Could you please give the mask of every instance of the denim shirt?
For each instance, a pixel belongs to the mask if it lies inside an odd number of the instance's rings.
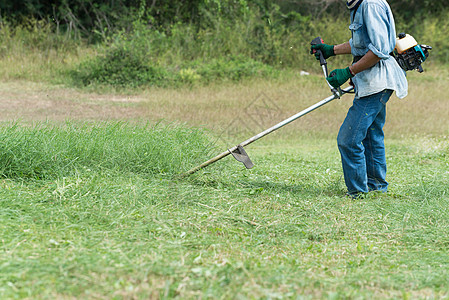
[[[352,79],[354,83],[357,97],[365,97],[382,91],[386,89],[395,90],[397,97],[403,98],[407,95],[408,85],[405,73],[400,67],[394,58],[388,54],[394,50],[396,43],[396,39],[395,24],[391,10],[388,4],[385,0],[364,0],[359,7],[354,16],[354,10],[351,11],[351,23],[349,28],[352,32],[352,37],[349,42],[350,43],[352,55],[357,56],[363,56],[370,50],[381,59],[377,64],[359,73]]]

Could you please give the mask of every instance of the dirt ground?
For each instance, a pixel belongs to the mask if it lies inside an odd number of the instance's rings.
[[[242,118],[249,116],[246,112],[249,108],[253,110],[262,105],[264,109],[268,106],[283,106],[285,118],[295,113],[297,109],[309,104],[298,104],[297,92],[289,86],[269,86],[265,83],[238,84],[167,90],[163,89],[144,90],[135,94],[105,93],[97,93],[41,83],[22,81],[6,81],[0,83],[0,122],[18,121],[23,122],[80,120],[84,121],[109,120],[145,121],[154,122],[162,119],[171,122],[176,121],[198,126],[206,124],[228,124],[240,113]],[[263,126],[276,121],[284,116],[278,115]],[[323,89],[323,96],[318,95],[315,97],[327,97],[327,93]]]
[[[218,132],[242,130],[243,123],[249,130],[245,135],[257,133],[273,125],[324,98],[329,96],[329,91],[318,83],[298,77],[283,81],[258,80],[241,84],[217,84],[212,86],[180,89],[147,89],[134,94],[114,93],[101,93],[21,80],[0,82],[0,122],[17,122],[29,123],[47,121],[63,122],[76,120],[85,121],[112,121],[116,120],[146,122],[168,121],[186,123],[193,126],[205,126]],[[420,135],[449,136],[448,72],[433,72],[422,74],[409,73],[409,95],[403,100],[392,97],[388,104],[388,116],[386,130],[391,136]],[[336,133],[352,101],[352,96],[345,96],[287,126],[283,131],[321,132]]]
[[[0,82],[0,121],[22,121],[27,122],[51,120],[54,121],[77,120],[106,120],[144,118],[146,114],[137,104],[143,100],[136,96],[105,95],[101,95],[93,93],[84,93],[71,89],[54,86],[45,86],[44,84],[29,82],[15,81],[13,82]]]

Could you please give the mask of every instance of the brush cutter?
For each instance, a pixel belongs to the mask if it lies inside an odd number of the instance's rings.
[[[284,126],[294,121],[320,107],[336,99],[339,99],[343,95],[347,93],[351,93],[355,87],[351,86],[344,89],[335,89],[326,81],[331,89],[332,95],[309,107],[285,120],[248,139],[207,161],[193,168],[186,173],[188,174],[192,174],[221,159],[231,154],[237,161],[242,162],[248,170],[254,166],[254,165],[243,147],[248,145]],[[322,67],[325,77],[328,77],[327,63],[321,52],[320,55],[320,64]],[[315,38],[311,44],[323,43],[323,40],[319,37]]]
[[[188,174],[192,174],[221,159],[231,154],[236,160],[243,163],[247,169],[251,169],[254,165],[246,152],[243,147],[244,147],[271,133],[280,128],[294,121],[318,108],[334,100],[340,98],[343,94],[350,93],[353,89],[353,85],[346,88],[341,90],[341,93],[334,94],[311,106],[302,111],[279,123],[252,137],[246,140],[211,159],[193,168],[186,173]]]

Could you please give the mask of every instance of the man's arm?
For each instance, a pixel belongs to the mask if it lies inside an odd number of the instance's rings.
[[[350,66],[345,69],[339,69],[333,70],[330,74],[330,76],[326,78],[331,85],[336,88],[340,86],[349,79],[353,77],[358,73],[363,71],[375,65],[381,58],[377,57],[370,49],[358,62]],[[335,45],[333,50],[334,50],[335,55],[342,54],[351,54],[351,47],[349,43],[345,43],[343,44]]]
[[[351,54],[351,47],[349,43],[350,42],[347,42],[342,44],[336,45],[334,47],[334,51],[335,55],[347,54]]]
[[[352,74],[353,75],[354,75],[363,71],[373,66],[378,62],[380,61],[380,58],[375,55],[370,49],[358,62],[351,66],[349,68]],[[337,45],[334,46],[334,51],[335,55],[347,54],[351,54],[351,47],[348,41],[345,43]]]
[[[373,66],[378,63],[381,59],[377,56],[370,50],[358,61],[358,62],[349,67],[350,71],[351,71],[352,75],[354,75],[363,71]]]

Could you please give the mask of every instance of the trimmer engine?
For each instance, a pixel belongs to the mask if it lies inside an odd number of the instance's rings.
[[[396,60],[401,68],[406,71],[417,69],[419,73],[424,71],[421,65],[427,58],[432,47],[427,45],[419,45],[413,37],[409,35],[404,33],[400,33],[397,41],[395,50],[391,54]]]

